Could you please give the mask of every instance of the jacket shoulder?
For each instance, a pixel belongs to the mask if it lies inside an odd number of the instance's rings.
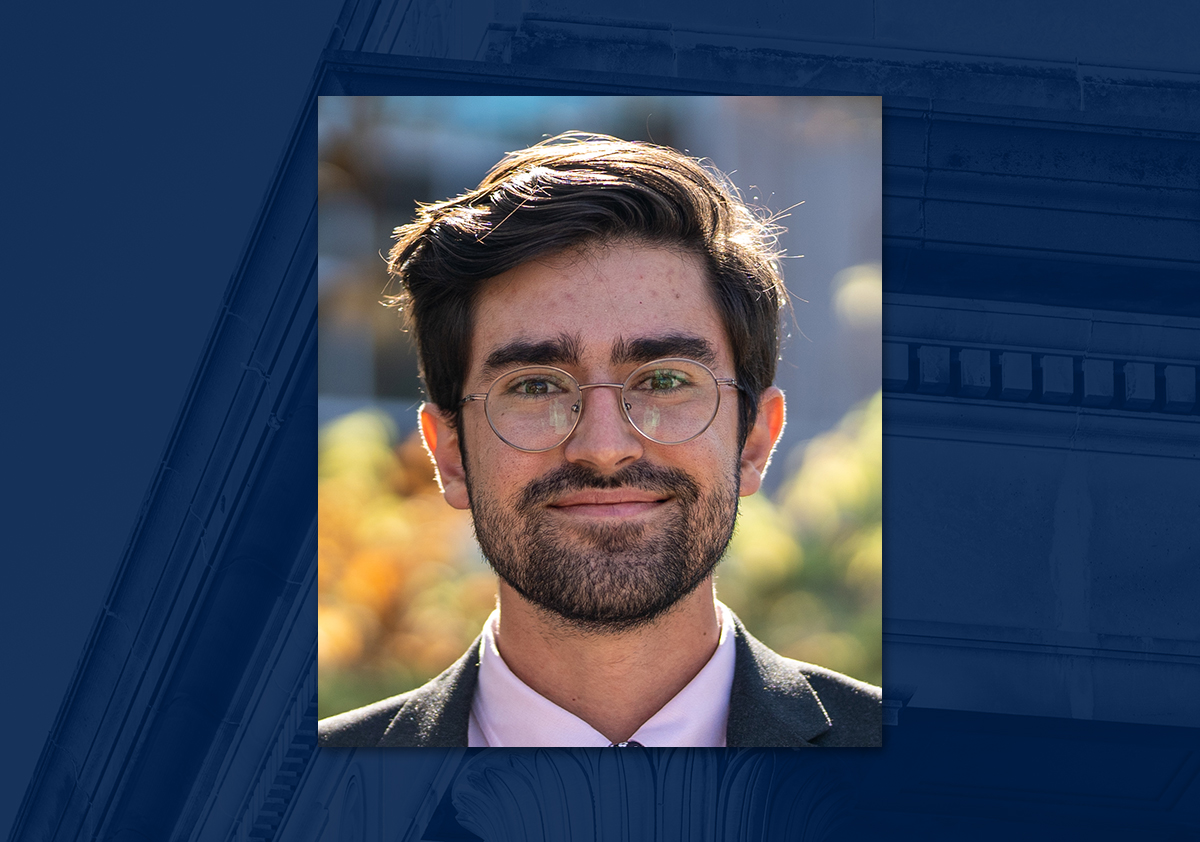
[[[408,701],[412,700],[423,688],[418,689],[318,721],[318,745],[324,747],[373,747],[379,744],[392,721]]]
[[[882,745],[882,688],[825,668],[802,662],[794,662],[818,696],[832,723],[829,731],[813,740],[814,744],[824,746],[878,747]]]
[[[882,745],[882,693],[880,688],[829,669],[783,657],[750,635],[734,616],[738,647],[727,734],[727,745],[742,747],[789,747],[812,746],[843,747],[873,747]]]
[[[467,747],[470,710],[477,682],[480,642],[478,638],[462,658],[444,672],[420,688],[356,709],[318,721],[318,745],[324,747],[379,747],[386,746],[409,747]]]

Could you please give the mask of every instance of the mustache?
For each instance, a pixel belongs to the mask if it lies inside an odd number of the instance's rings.
[[[567,493],[586,490],[608,490],[622,488],[631,488],[654,493],[675,496],[685,503],[693,503],[700,497],[700,487],[690,475],[680,469],[661,467],[639,462],[610,475],[604,475],[578,464],[563,465],[526,486],[518,503],[518,509],[527,513]]]

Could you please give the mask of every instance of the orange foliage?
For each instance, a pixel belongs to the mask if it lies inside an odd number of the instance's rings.
[[[494,602],[495,584],[474,543],[469,514],[453,509],[443,501],[435,482],[433,467],[416,433],[393,448],[389,442],[394,432],[385,417],[358,412],[335,422],[322,432],[319,475],[319,666],[323,672],[349,669],[399,673],[420,678],[434,675],[460,656],[479,631]]]

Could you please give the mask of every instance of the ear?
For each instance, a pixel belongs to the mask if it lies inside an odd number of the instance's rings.
[[[776,444],[785,426],[785,401],[783,392],[777,387],[771,386],[763,392],[759,402],[757,418],[747,437],[742,453],[740,465],[740,496],[747,496],[759,491]]]
[[[456,429],[448,423],[444,414],[435,406],[425,401],[418,410],[421,433],[426,449],[435,463],[438,482],[446,502],[457,509],[470,509],[461,452]]]

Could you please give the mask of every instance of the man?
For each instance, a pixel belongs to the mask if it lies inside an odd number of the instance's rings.
[[[505,157],[474,191],[422,209],[416,221],[399,229],[389,264],[403,291],[392,301],[406,310],[415,335],[429,400],[420,411],[421,429],[447,503],[472,512],[478,542],[499,579],[499,607],[463,659],[420,689],[320,722],[322,746],[869,746],[882,744],[880,689],[822,668],[782,658],[751,637],[728,608],[715,600],[712,574],[732,535],[739,497],[757,492],[784,423],[784,395],[772,384],[778,352],[778,312],[786,300],[770,225],[758,218],[715,175],[673,149],[570,133]]]

